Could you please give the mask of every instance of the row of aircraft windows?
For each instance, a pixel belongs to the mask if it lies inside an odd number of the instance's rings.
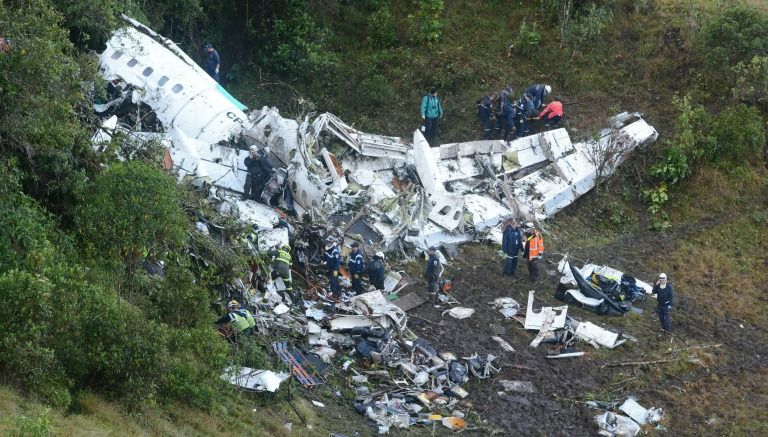
[[[142,75],[146,77],[150,77],[154,73],[154,69],[151,67],[147,67],[142,71]],[[170,79],[166,76],[162,76],[158,81],[158,86],[163,87]],[[181,84],[177,84],[172,87],[172,92],[177,93],[181,92],[184,88]],[[132,58],[127,62],[127,66],[132,68],[138,64],[138,59]],[[115,51],[111,57],[112,59],[116,60],[123,56],[123,51]]]

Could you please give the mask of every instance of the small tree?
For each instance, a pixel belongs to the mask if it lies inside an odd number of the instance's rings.
[[[78,209],[77,218],[81,236],[86,247],[95,251],[103,257],[122,260],[130,280],[141,257],[146,253],[154,256],[180,244],[185,236],[186,219],[180,204],[180,195],[175,180],[143,162],[131,161],[113,166],[96,177],[82,206]]]
[[[611,127],[611,131],[606,136],[602,137],[596,135],[593,141],[589,142],[586,151],[587,160],[594,166],[596,172],[595,181],[595,190],[598,191],[599,186],[605,179],[608,174],[613,171],[620,162],[626,148],[626,137],[621,134],[619,130]]]

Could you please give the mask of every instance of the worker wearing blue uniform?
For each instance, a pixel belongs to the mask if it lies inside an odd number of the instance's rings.
[[[341,262],[340,252],[334,237],[330,236],[326,240],[325,250],[323,254],[323,260],[326,264],[328,278],[329,280],[330,293],[338,298],[340,291],[338,278]]]
[[[359,243],[356,241],[351,244],[352,250],[349,256],[348,265],[348,270],[352,277],[352,288],[356,295],[362,294],[362,277],[366,270],[365,259]]]

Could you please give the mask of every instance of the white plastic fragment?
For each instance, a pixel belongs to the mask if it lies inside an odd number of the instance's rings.
[[[452,317],[458,319],[462,319],[470,317],[475,311],[474,309],[461,307],[455,307],[445,311],[442,314],[444,317],[446,313]]]

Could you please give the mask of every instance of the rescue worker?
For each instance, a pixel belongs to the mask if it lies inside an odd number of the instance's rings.
[[[363,252],[360,248],[359,242],[355,241],[351,243],[352,250],[349,256],[347,268],[352,277],[352,288],[356,295],[362,294],[362,277],[366,270],[365,260]]]
[[[527,88],[525,92],[525,96],[530,96],[535,111],[538,111],[544,102],[545,97],[551,93],[551,86],[544,84],[535,84]]]
[[[440,277],[442,273],[442,267],[437,254],[438,247],[432,246],[428,248],[428,257],[424,277],[427,282],[427,289],[428,293],[433,294],[436,302],[438,299],[439,285]]]
[[[291,269],[292,263],[291,248],[287,243],[278,248],[271,249],[266,253],[275,259],[272,264],[272,270],[271,277],[273,281],[278,278],[281,278],[285,286],[285,293],[287,294],[294,300]]]
[[[241,304],[234,299],[227,304],[227,313],[214,322],[217,325],[228,325],[232,332],[227,338],[231,339],[234,335],[235,339],[239,336],[247,335],[251,334],[256,324],[252,314],[246,309],[241,309]]]
[[[269,181],[274,169],[264,150],[259,150],[257,146],[251,146],[249,152],[249,156],[244,159],[244,164],[248,172],[244,188],[243,200],[250,199],[257,200],[261,200],[261,194],[264,189],[265,184]]]
[[[561,102],[559,97],[555,97],[553,101],[548,104],[539,114],[538,117],[543,123],[543,129],[548,130],[551,126],[558,127],[563,115],[563,106]]]
[[[384,261],[385,257],[383,252],[377,252],[373,257],[368,267],[368,271],[369,279],[370,283],[378,290],[384,290],[384,278],[385,272]]]
[[[492,101],[490,96],[484,96],[478,100],[476,105],[477,107],[477,117],[482,127],[484,140],[490,140],[492,135],[493,121]]]
[[[330,236],[326,239],[325,250],[323,254],[323,260],[326,264],[328,278],[330,291],[333,296],[339,297],[340,291],[338,277],[341,263],[340,254],[335,238]]]
[[[205,70],[216,82],[220,82],[219,72],[220,74],[220,57],[217,51],[213,47],[211,43],[206,43],[204,47],[207,53],[207,57],[205,66]]]
[[[420,108],[421,116],[424,123],[424,134],[425,138],[430,145],[433,146],[436,139],[438,119],[443,117],[444,114],[440,99],[437,95],[437,91],[434,87],[430,89],[429,94],[424,95],[422,98]]]
[[[503,274],[511,276],[515,279],[519,253],[523,250],[522,235],[515,220],[510,218],[506,223],[503,232],[502,245],[502,249],[506,257],[504,267]]]
[[[502,121],[503,133],[502,138],[504,141],[508,141],[514,138],[514,134],[513,131],[515,127],[515,120],[516,108],[510,100],[507,100],[502,103],[502,111],[500,115]]]
[[[529,278],[536,283],[539,279],[539,264],[541,259],[543,259],[544,247],[544,242],[540,232],[535,229],[533,223],[529,222],[526,225],[526,239],[524,247],[524,256],[528,263]]]
[[[527,113],[532,104],[531,99],[528,95],[525,95],[519,99],[515,105],[515,137],[521,137],[526,136],[530,133],[527,121]]]
[[[666,274],[661,272],[652,290],[652,294],[656,295],[658,300],[657,307],[658,317],[663,330],[667,333],[671,333],[671,317],[670,313],[673,305],[673,291],[672,286],[668,283]]]
[[[509,101],[514,102],[513,94],[514,90],[511,84],[509,85],[497,93],[493,104],[496,121],[495,126],[496,134],[501,138],[503,138],[502,133],[505,129],[504,123],[505,121],[503,116],[504,108],[504,104]]]

